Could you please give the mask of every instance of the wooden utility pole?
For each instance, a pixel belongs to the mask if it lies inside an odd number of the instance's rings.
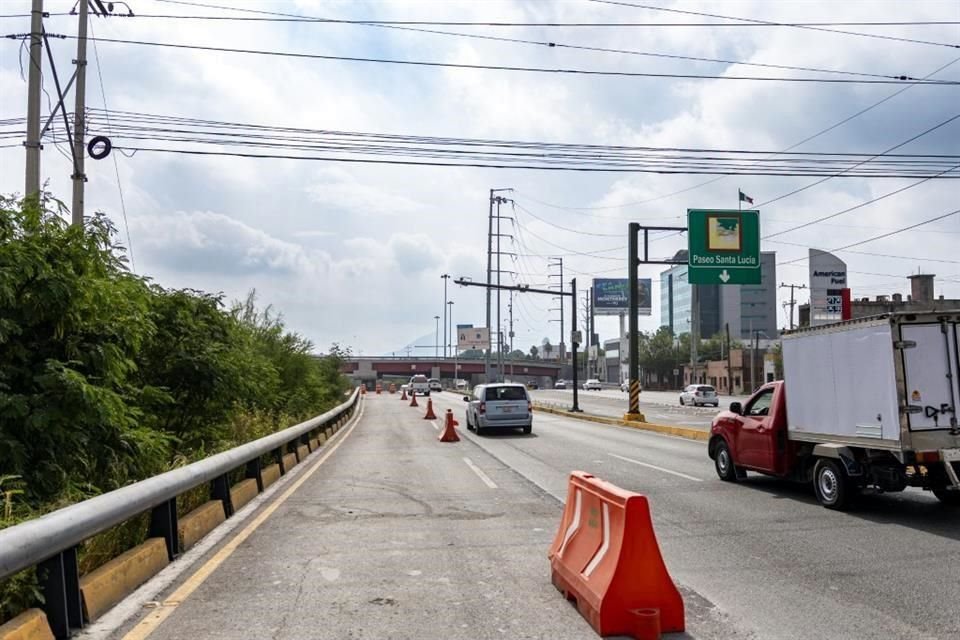
[[[87,36],[89,7],[87,0],[79,0],[79,17],[76,65],[75,111],[74,116],[74,172],[71,177],[73,182],[73,195],[71,212],[73,225],[82,227],[84,219],[84,198],[85,184],[87,179],[84,170],[85,150],[85,84],[87,61]]]
[[[790,309],[789,320],[789,327],[791,330],[795,328],[794,323],[794,308],[796,303],[795,298],[795,289],[806,289],[807,285],[801,285],[781,283],[780,288],[790,288],[790,300],[788,304]]]

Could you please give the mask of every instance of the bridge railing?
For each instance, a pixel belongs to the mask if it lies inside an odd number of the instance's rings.
[[[265,456],[273,456],[284,475],[284,454],[299,455],[303,444],[309,448],[312,436],[352,415],[361,393],[358,387],[345,402],[325,413],[278,432],[190,464],[77,503],[0,531],[0,580],[31,567],[37,567],[45,602],[43,608],[57,638],[68,637],[70,629],[83,627],[82,605],[79,586],[78,546],[86,540],[143,513],[150,512],[149,537],[165,538],[169,560],[175,559],[180,554],[176,497],[209,482],[211,499],[222,501],[226,518],[234,515],[228,475],[244,467],[246,477],[257,481],[258,492],[265,490],[260,461]]]

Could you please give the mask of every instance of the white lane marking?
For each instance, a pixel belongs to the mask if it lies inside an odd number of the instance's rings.
[[[494,489],[498,488],[496,484],[478,467],[468,458],[464,456],[463,460],[467,465],[489,488]]]
[[[601,547],[588,565],[583,571],[583,575],[589,578],[592,573],[603,559],[609,549],[610,543],[610,528],[609,507],[608,503],[602,503],[603,532],[603,542]]]
[[[582,496],[580,488],[577,488],[575,494],[575,508],[573,517],[565,533],[564,539],[560,547],[557,552],[557,555],[562,556],[564,550],[569,540],[576,532],[579,528],[581,513]]]
[[[431,421],[431,424],[435,430],[439,430],[439,426],[436,421]]]
[[[697,482],[702,482],[702,479],[692,476],[683,473],[640,461],[611,453],[607,453],[612,457],[631,463],[649,468]]]

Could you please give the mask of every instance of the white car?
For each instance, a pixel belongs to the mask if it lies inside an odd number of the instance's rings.
[[[554,389],[561,389],[565,390],[567,388],[567,384],[566,381],[562,380],[557,380],[554,384]]]
[[[478,436],[484,429],[501,427],[508,428],[522,428],[524,434],[530,434],[532,430],[532,404],[526,388],[521,384],[507,384],[500,383],[475,386],[472,396],[464,395],[463,400],[467,403],[466,414],[466,425],[469,430],[475,430]]]
[[[418,394],[426,396],[429,396],[431,390],[428,378],[424,375],[415,375],[410,378],[409,385],[409,390],[410,394]]]
[[[629,380],[624,380],[620,385],[620,390],[623,392],[629,392],[629,388],[630,384]],[[638,390],[642,392],[642,387]]]
[[[428,379],[429,390],[432,392],[442,392],[443,388],[440,379]]]
[[[588,379],[583,383],[582,388],[585,390],[591,390],[602,391],[602,385],[599,379]]]
[[[698,406],[711,405],[714,407],[719,407],[719,398],[714,387],[707,385],[702,385],[694,384],[687,387],[681,392],[680,399],[680,404]]]

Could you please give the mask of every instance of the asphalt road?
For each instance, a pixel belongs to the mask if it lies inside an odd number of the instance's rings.
[[[596,638],[592,630],[550,584],[546,551],[558,525],[569,472],[579,468],[649,497],[657,534],[667,566],[686,599],[688,635],[695,638],[955,638],[960,632],[960,513],[917,491],[864,498],[859,510],[841,514],[821,508],[807,489],[756,475],[737,485],[719,482],[700,442],[538,413],[531,436],[511,431],[479,436],[460,428],[461,443],[438,444],[436,426],[393,395],[367,395],[363,419],[331,456],[183,601],[166,604],[174,609],[149,638],[160,640],[187,638]],[[445,393],[433,395],[438,415],[450,407],[464,425],[461,396]],[[196,580],[193,567],[180,580]],[[313,457],[303,467],[308,473],[316,462]]]
[[[640,395],[640,408],[648,422],[660,424],[696,428],[708,430],[712,419],[717,413],[719,409],[710,407],[679,406],[679,392],[644,391]],[[627,412],[628,406],[627,394],[618,390],[605,389],[601,391],[579,391],[579,405],[583,411],[597,415],[620,418]],[[535,390],[530,392],[534,400],[559,407],[567,408],[572,405],[572,390]],[[742,402],[745,398],[720,396],[720,409],[727,407],[734,400]]]
[[[570,469],[581,469],[649,497],[658,538],[669,570],[684,588],[716,606],[715,618],[725,622],[726,631],[761,638],[957,638],[960,630],[960,510],[945,507],[929,494],[910,488],[905,493],[864,496],[857,510],[841,514],[820,507],[809,488],[754,474],[738,485],[719,482],[702,443],[625,428],[583,422],[549,414],[537,414],[531,437],[508,432],[489,436],[466,435],[496,458],[562,500],[565,495],[565,478]],[[456,400],[445,396],[437,405],[456,407]]]

